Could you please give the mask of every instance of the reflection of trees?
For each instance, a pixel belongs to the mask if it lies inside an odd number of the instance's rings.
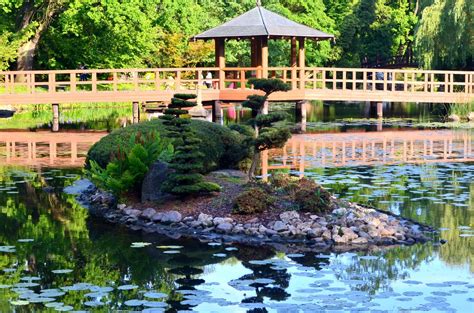
[[[464,168],[458,166],[449,170],[439,166],[430,164],[431,165],[414,165],[374,167],[362,167],[350,169],[346,168],[333,168],[327,169],[323,172],[319,169],[312,171],[317,176],[333,176],[339,174],[345,174],[355,181],[351,184],[342,184],[336,183],[328,185],[334,192],[343,196],[348,196],[354,202],[371,204],[379,208],[398,213],[404,217],[429,225],[435,228],[445,227],[451,229],[441,233],[443,239],[447,239],[448,243],[439,248],[440,258],[449,264],[460,265],[469,264],[471,272],[474,272],[474,237],[460,237],[459,226],[474,225],[474,215],[472,211],[474,204],[474,182],[468,182],[459,179],[465,177]],[[468,201],[462,201],[469,207],[457,207],[452,204],[452,200],[445,199],[446,193],[451,193],[457,198],[463,193],[469,193]],[[375,192],[381,193],[369,201],[365,195],[371,195]],[[386,174],[391,174],[389,184],[382,185],[378,183],[387,183]],[[439,199],[446,203],[438,203],[428,198],[433,197]],[[363,186],[382,186],[375,189]],[[361,187],[357,190],[349,190],[354,186]],[[419,184],[418,188],[413,188],[410,184]],[[349,175],[348,171],[354,172],[359,175]]]
[[[405,279],[409,277],[409,272],[419,267],[421,263],[432,261],[433,257],[433,245],[416,244],[412,246],[393,247],[371,255],[379,258],[375,259],[364,259],[352,258],[349,265],[337,258],[333,261],[333,265],[341,265],[342,270],[335,276],[340,280],[355,280],[356,282],[351,285],[353,289],[366,292],[372,294],[380,290],[388,290],[392,281]]]

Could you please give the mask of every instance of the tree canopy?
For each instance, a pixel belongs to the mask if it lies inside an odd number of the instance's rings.
[[[70,69],[84,65],[90,68],[165,67],[208,66],[214,63],[214,46],[212,42],[189,42],[190,37],[239,15],[255,6],[255,0],[17,0],[0,0],[0,70],[11,69]],[[336,35],[336,43],[307,41],[307,64],[314,66],[332,65],[358,67],[364,62],[371,62],[411,53],[413,47],[421,65],[427,68],[463,68],[472,67],[473,41],[473,2],[467,0],[264,0],[262,4],[268,9],[301,23]],[[250,44],[246,41],[230,41],[227,46],[227,61],[230,66],[250,66]],[[270,66],[289,66],[290,42],[282,40],[276,41],[270,40]]]

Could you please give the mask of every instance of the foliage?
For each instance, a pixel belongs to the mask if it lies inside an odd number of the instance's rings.
[[[248,214],[252,214],[261,213],[271,208],[276,199],[269,195],[267,190],[261,186],[257,185],[244,191],[235,198],[232,212],[235,214],[241,214],[243,215]]]
[[[313,181],[307,178],[303,178],[299,180],[294,182],[285,187],[285,190],[289,193],[290,197],[298,206],[300,211],[315,213],[320,213],[329,211],[330,200],[331,194]]]
[[[270,180],[270,185],[279,193],[281,197],[292,203],[296,206],[296,209],[304,212],[317,213],[324,213],[330,211],[331,201],[331,194],[319,185],[313,180],[306,178],[295,179],[288,175],[284,174],[274,174]]]
[[[106,167],[102,168],[96,161],[91,161],[87,174],[92,180],[96,184],[100,187],[111,191],[117,195],[121,195],[127,192],[136,192],[140,191],[143,180],[151,164],[157,160],[168,162],[172,159],[174,150],[170,140],[161,138],[154,133],[149,134],[147,137],[143,137],[141,133],[137,133],[133,138],[133,146],[131,150],[124,150],[120,149],[112,162],[108,163]]]
[[[253,85],[255,89],[263,91],[265,95],[250,95],[247,100],[242,103],[243,106],[251,109],[255,118],[252,122],[255,132],[253,140],[251,144],[253,147],[253,155],[252,163],[249,169],[249,178],[253,178],[255,174],[260,157],[260,152],[273,148],[281,148],[291,136],[289,128],[278,124],[286,119],[286,115],[280,112],[274,112],[267,114],[263,114],[263,109],[271,94],[278,91],[285,92],[291,89],[289,86],[279,79],[252,79],[248,82]]]
[[[423,14],[416,32],[416,50],[418,58],[422,66],[428,69],[435,68],[440,69],[465,68],[474,66],[474,2],[471,0],[435,0],[423,10]]]
[[[22,58],[21,50],[33,58],[34,68],[63,69],[86,65],[90,68],[127,67],[180,67],[209,66],[214,63],[213,42],[189,42],[190,37],[227,21],[255,7],[255,0],[132,0],[128,1],[112,0],[48,0],[40,1],[18,0],[0,0],[0,69],[13,68]],[[304,1],[288,0],[265,0],[261,3],[268,9],[295,21],[336,35],[336,42],[307,40],[306,47],[307,64],[311,66],[331,65],[360,66],[363,60],[370,61],[381,60],[410,52],[415,41],[418,58],[426,68],[455,68],[472,66],[473,37],[472,0],[308,0]],[[232,66],[250,66],[250,43],[245,40],[239,41],[231,40],[226,47],[227,65]],[[290,44],[289,40],[270,40],[270,65],[275,66],[289,66]]]
[[[248,156],[248,152],[247,145],[244,143],[245,137],[226,127],[217,124],[204,121],[194,120],[190,120],[190,126],[200,140],[199,151],[204,153],[203,164],[205,173],[220,168],[232,168],[237,166],[240,161]],[[114,157],[119,151],[119,148],[131,150],[130,140],[136,132],[141,132],[145,138],[151,133],[157,132],[164,138],[169,137],[168,132],[163,124],[163,120],[158,119],[150,121],[132,125],[125,128],[118,129],[103,138],[92,146],[88,153],[86,165],[93,160],[97,162],[101,167],[105,167]]]
[[[176,150],[176,155],[169,161],[169,167],[174,170],[165,181],[162,187],[163,191],[178,195],[194,195],[202,193],[207,193],[215,191],[220,191],[220,186],[214,183],[209,182],[205,182],[202,174],[205,170],[203,163],[204,153],[200,152],[199,144],[203,142],[197,136],[190,125],[190,120],[186,110],[184,108],[196,106],[196,103],[190,100],[195,99],[197,95],[183,94],[175,94],[170,104],[162,117],[164,125],[168,132],[168,136],[172,139]]]

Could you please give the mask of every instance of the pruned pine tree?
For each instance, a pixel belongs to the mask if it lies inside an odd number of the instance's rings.
[[[185,196],[220,191],[220,187],[216,184],[204,181],[202,173],[204,171],[203,160],[204,154],[199,151],[199,145],[201,141],[190,127],[190,118],[187,111],[184,108],[196,106],[196,102],[192,101],[197,96],[192,94],[175,94],[168,108],[162,117],[169,137],[173,140],[175,148],[175,156],[170,162],[170,168],[174,170],[163,185],[163,191],[173,194]]]
[[[291,136],[289,128],[278,123],[285,120],[286,114],[282,112],[274,112],[267,114],[263,114],[263,109],[270,95],[275,92],[285,92],[290,90],[290,86],[279,79],[252,79],[248,82],[253,85],[255,89],[263,91],[265,95],[252,95],[248,96],[247,100],[243,102],[243,106],[251,109],[254,117],[252,123],[255,130],[255,136],[253,142],[253,147],[254,151],[250,168],[248,174],[250,179],[254,179],[258,164],[260,160],[260,155],[262,151],[274,148],[281,148]]]

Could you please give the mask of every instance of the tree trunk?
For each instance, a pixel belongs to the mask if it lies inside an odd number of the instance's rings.
[[[258,164],[260,160],[260,152],[258,151],[256,151],[253,156],[252,161],[248,174],[249,180],[253,180],[255,177],[255,173],[257,169]]]
[[[34,59],[37,47],[39,42],[40,36],[40,34],[36,35],[35,33],[35,36],[21,46],[20,47],[18,51],[17,68],[16,67],[17,71],[21,71],[32,70],[33,68]]]

